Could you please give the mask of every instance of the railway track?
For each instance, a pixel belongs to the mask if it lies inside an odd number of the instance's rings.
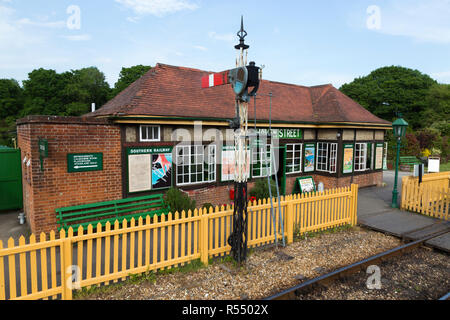
[[[406,236],[401,237],[405,241],[412,241],[398,247],[373,256],[368,258],[341,268],[329,273],[304,282],[266,298],[263,300],[297,300],[299,295],[313,291],[320,287],[327,287],[328,284],[339,279],[344,279],[360,271],[365,270],[372,265],[377,265],[394,257],[400,256],[421,247],[424,243],[432,239],[443,235],[450,232],[450,230],[446,229],[431,233],[417,240],[412,240]],[[438,300],[450,300],[450,292],[442,297]]]

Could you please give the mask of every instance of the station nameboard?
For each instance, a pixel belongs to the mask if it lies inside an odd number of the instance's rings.
[[[68,172],[71,173],[82,172],[95,171],[99,171],[103,170],[103,153],[87,153],[83,154],[68,154],[67,156]]]
[[[301,139],[303,138],[302,129],[294,128],[276,128],[271,130],[272,136],[277,137],[279,138],[277,139]],[[258,129],[257,132],[259,134],[264,134],[268,135],[269,129]]]

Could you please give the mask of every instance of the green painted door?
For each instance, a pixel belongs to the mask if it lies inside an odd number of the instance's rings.
[[[0,147],[0,210],[9,210],[20,209],[23,207],[22,188],[21,156],[20,150],[18,149],[4,148]]]

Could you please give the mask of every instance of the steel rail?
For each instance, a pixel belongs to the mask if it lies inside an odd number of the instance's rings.
[[[450,300],[450,292],[447,293],[447,294],[438,299],[438,300],[442,301],[446,300]]]
[[[299,292],[316,287],[317,286],[334,280],[341,277],[341,276],[353,274],[369,266],[388,258],[396,256],[406,252],[411,251],[419,247],[425,242],[433,238],[440,236],[449,232],[449,230],[443,230],[445,231],[438,232],[420,239],[400,246],[360,261],[338,269],[329,273],[310,280],[263,299],[264,300],[294,300]],[[450,298],[448,296],[450,293],[443,297]]]

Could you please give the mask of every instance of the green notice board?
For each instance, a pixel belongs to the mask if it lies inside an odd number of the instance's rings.
[[[308,176],[310,177],[305,177],[297,178],[294,185],[293,194],[315,192],[316,190],[316,186],[312,176]]]
[[[81,172],[94,171],[99,171],[103,170],[103,153],[86,153],[82,154],[68,154],[67,156],[68,172],[71,173]]]

